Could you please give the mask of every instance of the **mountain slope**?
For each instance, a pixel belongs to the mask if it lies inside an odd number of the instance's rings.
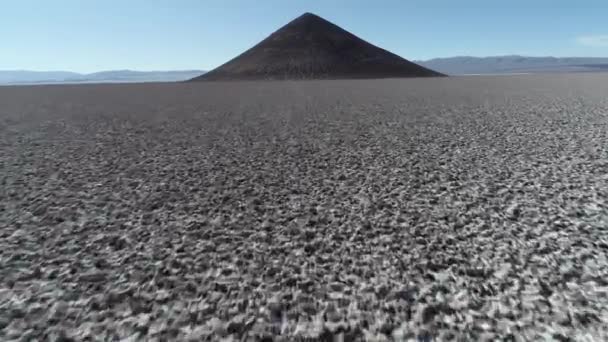
[[[420,66],[365,41],[322,18],[310,13],[306,13],[284,26],[256,45],[235,58],[215,69],[192,80],[196,81],[217,80],[294,79],[368,78],[415,77],[443,76],[441,74]]]

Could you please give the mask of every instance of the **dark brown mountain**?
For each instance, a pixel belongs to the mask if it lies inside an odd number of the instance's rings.
[[[230,61],[203,75],[192,79],[193,81],[282,79],[335,79],[423,77],[445,76],[444,75],[413,63],[397,55],[368,43],[325,19],[310,13],[305,13],[284,26],[256,45]]]

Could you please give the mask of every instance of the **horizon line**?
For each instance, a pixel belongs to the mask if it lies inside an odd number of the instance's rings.
[[[216,67],[211,68],[191,68],[169,69],[131,69],[127,68],[107,69],[102,69],[94,71],[75,71],[67,69],[26,69],[22,68],[16,69],[0,69],[0,72],[30,72],[47,73],[58,72],[72,73],[84,76],[97,73],[110,72],[139,72],[143,73],[164,72],[206,72],[215,69]],[[482,56],[466,55],[456,55],[440,57],[435,57],[423,59],[407,59],[413,62],[426,62],[441,59],[464,58],[477,58],[481,59],[486,58],[511,57],[534,58],[553,58],[558,59],[581,58],[603,58],[608,59],[608,56],[562,56],[540,55],[503,54],[505,55],[486,55]]]

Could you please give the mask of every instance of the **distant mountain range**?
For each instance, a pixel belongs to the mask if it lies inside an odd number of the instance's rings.
[[[587,72],[608,71],[608,58],[568,57],[563,58],[549,57],[529,57],[514,55],[510,56],[480,57],[470,57],[466,56],[460,57],[439,58],[422,61],[413,61],[416,63],[428,68],[450,75],[477,74],[497,74],[530,73],[581,72]]]
[[[578,57],[557,58],[553,57],[529,57],[513,55],[512,56],[478,57],[459,57],[439,58],[413,62],[433,70],[450,75],[481,74],[549,73],[564,72],[608,72],[608,58]],[[107,71],[85,74],[63,71],[40,71],[12,70],[4,71],[0,70],[0,85],[21,84],[51,84],[74,83],[119,83],[142,82],[168,82],[185,81],[201,75],[206,71],[198,70],[164,71],[143,71],[121,70]]]
[[[0,84],[54,84],[77,83],[122,83],[145,82],[171,82],[188,80],[206,73],[200,70],[156,71],[143,71],[121,70],[105,71],[87,74],[83,74],[64,71],[39,71],[17,70],[10,70],[4,71],[0,70]]]

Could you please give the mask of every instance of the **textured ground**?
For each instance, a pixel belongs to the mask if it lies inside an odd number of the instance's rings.
[[[367,81],[292,82],[0,87],[0,340],[220,340],[293,340],[295,336],[317,340],[444,340],[608,340],[608,120],[607,75],[588,74]]]

